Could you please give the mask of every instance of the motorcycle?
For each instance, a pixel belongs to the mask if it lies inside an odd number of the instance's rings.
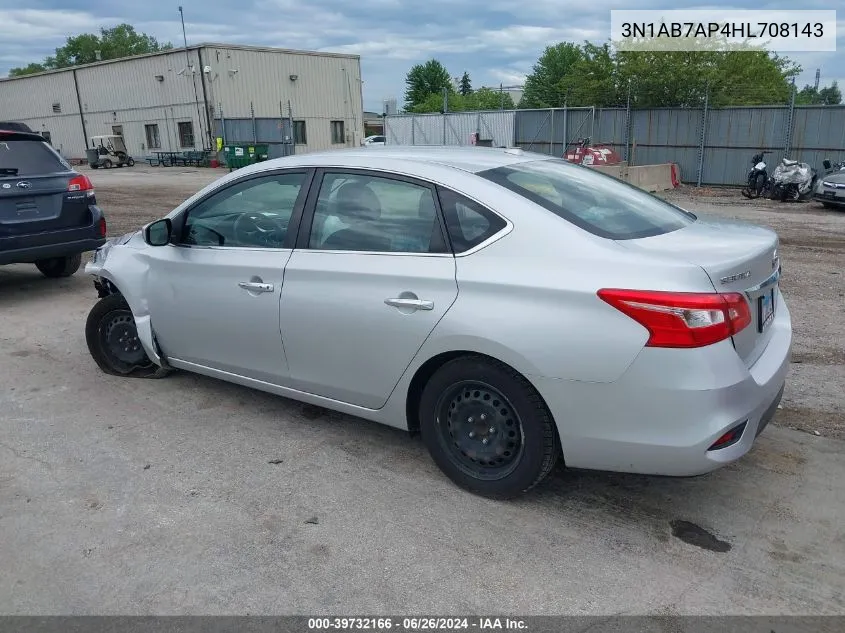
[[[811,197],[817,180],[817,171],[808,164],[784,158],[771,175],[772,186],[769,196],[772,200],[788,201],[799,201]]]
[[[773,153],[767,149],[759,153],[754,155],[751,160],[752,167],[747,176],[746,184],[741,191],[743,196],[750,199],[758,198],[763,195],[769,193],[769,189],[772,184],[767,172],[767,166],[764,160],[764,155]]]
[[[830,160],[826,159],[823,162],[823,166],[825,170],[824,175],[841,171],[845,171],[845,161],[833,163]]]

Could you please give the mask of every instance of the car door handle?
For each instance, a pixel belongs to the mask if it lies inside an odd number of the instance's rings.
[[[251,292],[262,293],[273,292],[274,288],[273,284],[268,283],[254,282],[239,282],[238,285],[241,288],[247,290]]]
[[[432,301],[407,298],[388,298],[383,302],[387,305],[399,308],[409,308],[428,311],[433,310],[434,304]]]

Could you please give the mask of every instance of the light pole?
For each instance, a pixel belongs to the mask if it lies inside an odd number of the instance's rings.
[[[185,27],[183,7],[179,4],[178,8],[180,15],[181,23],[183,34],[184,47],[186,58],[186,72],[190,72],[195,98],[196,109],[198,118],[197,121],[200,128],[200,132],[203,139],[203,147],[205,144],[205,136],[202,130],[202,118],[200,112],[200,108],[197,88],[196,83],[196,75],[194,71],[191,67],[191,62],[188,47]]]

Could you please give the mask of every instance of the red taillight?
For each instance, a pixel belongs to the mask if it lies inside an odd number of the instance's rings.
[[[92,183],[88,177],[84,175],[77,175],[70,179],[67,190],[69,192],[89,192],[89,195],[93,195],[94,188]]]
[[[98,229],[100,237],[106,237],[107,233],[107,226],[105,218],[101,217],[98,223]]]
[[[598,290],[598,296],[645,327],[650,335],[646,345],[652,347],[685,348],[703,347],[728,338],[742,330],[751,323],[751,315],[748,303],[740,293],[683,293],[613,289]]]

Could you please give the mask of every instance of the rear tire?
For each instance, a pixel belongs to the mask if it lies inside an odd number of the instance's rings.
[[[127,166],[131,167],[134,166],[135,163],[134,159],[130,158],[126,161]]]
[[[71,255],[71,256],[39,260],[35,262],[36,268],[45,276],[49,278],[58,278],[71,276],[81,267],[81,254]]]
[[[124,297],[119,294],[113,294],[100,299],[90,311],[86,323],[85,331],[87,346],[92,357],[102,371],[110,375],[148,377],[152,377],[161,370],[148,358],[138,337],[135,321],[130,308]]]
[[[113,164],[111,160],[107,159],[105,160],[104,160],[102,164],[104,169],[109,169],[111,168]]]
[[[553,468],[560,452],[558,433],[551,415],[541,397],[525,378],[508,366],[495,360],[473,355],[452,360],[441,367],[426,384],[421,395],[419,414],[421,436],[436,464],[457,485],[478,495],[498,499],[512,498],[526,492],[541,482]]]

